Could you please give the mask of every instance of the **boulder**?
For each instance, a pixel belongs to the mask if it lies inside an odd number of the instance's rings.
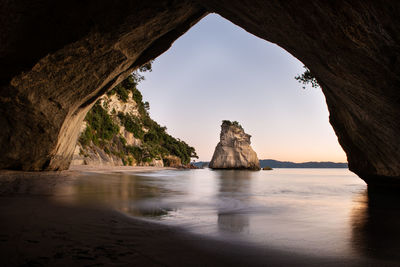
[[[251,135],[245,133],[243,128],[236,122],[231,122],[224,120],[221,126],[220,141],[216,147],[211,161],[209,167],[213,169],[243,169],[260,170],[259,160],[255,151],[250,146],[251,142],[250,141]]]
[[[180,158],[176,156],[172,155],[168,155],[163,158],[163,163],[165,167],[181,168],[182,167],[182,163]]]

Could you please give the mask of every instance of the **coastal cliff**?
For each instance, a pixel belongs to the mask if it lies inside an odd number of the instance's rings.
[[[135,87],[143,78],[140,74],[134,73],[121,83],[99,99],[88,113],[80,129],[80,136],[73,155],[72,165],[118,166],[122,166],[127,165],[131,166],[182,167],[189,164],[191,157],[197,157],[195,149],[184,142],[169,135],[166,131],[166,127],[162,127],[156,122],[150,118],[148,111],[150,107],[148,102],[143,102],[141,92]]]
[[[209,167],[213,169],[243,169],[260,170],[260,165],[256,153],[250,146],[251,142],[250,141],[251,135],[245,133],[243,128],[236,121],[232,122],[224,120],[221,126],[220,141],[216,147],[211,161]]]

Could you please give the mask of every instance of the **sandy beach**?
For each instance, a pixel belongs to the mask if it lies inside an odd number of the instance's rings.
[[[0,249],[1,253],[0,260],[2,266],[65,266],[69,265],[82,266],[99,266],[106,265],[129,266],[358,266],[366,263],[296,254],[289,251],[254,247],[244,244],[233,244],[227,241],[211,239],[203,236],[189,233],[180,228],[168,226],[129,216],[105,206],[77,206],[52,202],[52,195],[60,187],[72,182],[85,172],[144,172],[161,170],[166,168],[139,167],[105,168],[100,169],[77,167],[67,171],[35,173],[4,171],[0,173],[0,212],[2,216],[0,223]]]
[[[138,173],[139,172],[152,172],[166,170],[176,170],[176,168],[168,167],[164,167],[142,166],[100,166],[80,165],[71,165],[71,166],[68,171],[69,172],[83,172],[104,173],[115,173],[134,172]]]

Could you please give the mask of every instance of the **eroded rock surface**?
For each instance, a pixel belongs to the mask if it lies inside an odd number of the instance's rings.
[[[237,122],[223,121],[221,126],[220,141],[217,145],[214,152],[211,162],[209,163],[209,167],[213,169],[244,169],[259,170],[260,168],[259,160],[258,160],[256,152],[250,146],[251,142],[250,141],[251,135],[245,133],[244,130]]]
[[[129,91],[125,99],[120,99],[121,96],[117,93],[105,94],[99,99],[97,109],[90,114],[93,116],[100,116],[98,109],[102,108],[115,127],[118,127],[119,131],[109,140],[104,140],[95,142],[94,138],[86,140],[82,140],[88,127],[94,127],[85,119],[80,129],[80,138],[75,148],[71,165],[86,165],[102,167],[107,166],[123,166],[127,165],[134,166],[147,166],[164,167],[162,156],[158,155],[159,157],[144,161],[139,161],[126,152],[126,146],[135,147],[141,149],[144,140],[139,138],[135,138],[134,134],[130,132],[124,127],[119,115],[128,116],[131,120],[136,119],[138,124],[142,116],[139,110],[139,105],[134,99],[132,91]],[[142,127],[142,131],[148,131],[149,129]],[[96,131],[92,128],[89,128],[89,132]],[[104,125],[98,126],[98,128],[104,127]],[[106,118],[102,117],[103,121]]]
[[[86,114],[97,99],[124,79],[135,69],[167,50],[173,42],[206,14],[206,10],[199,5],[190,1],[173,1],[159,0],[149,1],[127,0],[105,1],[55,1],[45,0],[41,2],[18,0],[16,1],[1,1],[0,6],[0,128],[0,146],[2,150],[0,154],[0,168],[27,170],[61,170],[69,167],[78,137],[80,126]]]
[[[95,100],[140,65],[164,52],[174,41],[208,12],[216,12],[258,37],[278,44],[307,65],[318,80],[325,95],[330,114],[330,121],[341,145],[348,156],[349,168],[370,184],[379,185],[400,186],[400,103],[399,99],[400,77],[400,2],[395,0],[379,1],[370,0],[306,1],[221,0],[175,1],[158,0],[150,1],[121,0],[111,1],[40,1],[40,5],[34,1],[3,1],[0,5],[0,114],[0,148],[0,168],[10,168],[27,170],[64,169],[68,167],[79,131],[79,125]]]
[[[383,186],[387,185],[400,187],[400,116],[400,15],[400,2],[393,0],[379,2],[371,0],[307,1],[291,0],[287,1],[239,0],[202,0],[201,2],[211,11],[219,14],[253,34],[261,38],[277,44],[303,62],[317,78],[325,96],[330,115],[330,122],[334,129],[340,144],[346,153],[350,170],[356,173],[370,185]]]

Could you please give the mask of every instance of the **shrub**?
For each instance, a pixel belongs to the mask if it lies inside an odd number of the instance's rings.
[[[79,140],[79,141],[82,146],[86,146],[90,145],[90,143],[93,139],[92,129],[91,128],[88,124],[84,132],[80,135]]]
[[[232,126],[232,125],[241,129],[243,129],[239,122],[238,121],[234,121],[232,122],[229,120],[223,120],[222,123],[222,125]]]
[[[134,134],[135,137],[139,139],[143,139],[144,134],[145,134],[142,128],[141,123],[139,118],[129,115],[127,115],[121,112],[118,113],[118,118],[120,119],[121,123],[125,128],[128,131]]]
[[[121,136],[120,135],[119,139],[122,145],[125,146],[126,146],[127,142],[125,138]]]
[[[87,127],[80,137],[79,140],[82,145],[85,146],[89,145],[91,140],[95,144],[104,146],[107,142],[112,139],[119,131],[119,126],[113,122],[111,118],[106,111],[100,104],[101,103],[97,102],[96,103],[86,116],[85,120],[87,123]]]
[[[109,108],[105,101],[102,107],[98,101],[88,113],[85,119],[87,123],[87,127],[78,140],[84,146],[88,146],[92,142],[96,145],[103,147],[106,153],[111,153],[121,158],[125,165],[131,165],[134,159],[137,163],[144,162],[150,162],[154,159],[158,159],[168,156],[176,156],[184,165],[190,162],[191,157],[196,157],[198,158],[194,148],[182,141],[173,137],[166,132],[167,128],[161,126],[149,117],[149,110],[150,106],[148,102],[143,102],[143,96],[137,88],[138,83],[145,78],[137,72],[135,72],[106,94],[111,95],[116,94],[121,101],[126,102],[129,98],[129,93],[132,92],[132,98],[137,104],[139,116],[135,116],[120,112],[116,114],[115,108],[112,112],[113,116],[117,115],[122,125],[137,138],[143,141],[141,147],[128,146],[125,138],[121,136],[117,136],[119,129],[118,125],[114,123],[111,117],[107,112],[104,108]],[[139,68],[142,71],[151,71],[151,62]],[[142,129],[145,128],[146,132]]]
[[[302,66],[305,70],[303,74],[295,76],[295,78],[298,82],[303,84],[302,88],[305,89],[306,85],[311,84],[312,88],[316,88],[320,87],[320,86],[317,79],[316,78],[306,66]]]
[[[120,84],[115,87],[109,92],[106,94],[110,96],[111,95],[116,94],[121,101],[126,102],[128,102],[127,101],[129,97],[129,92],[126,88],[121,85],[123,84]]]
[[[132,155],[134,159],[138,162],[142,162],[143,151],[140,147],[130,146],[126,146],[126,148],[125,148],[127,153]]]

